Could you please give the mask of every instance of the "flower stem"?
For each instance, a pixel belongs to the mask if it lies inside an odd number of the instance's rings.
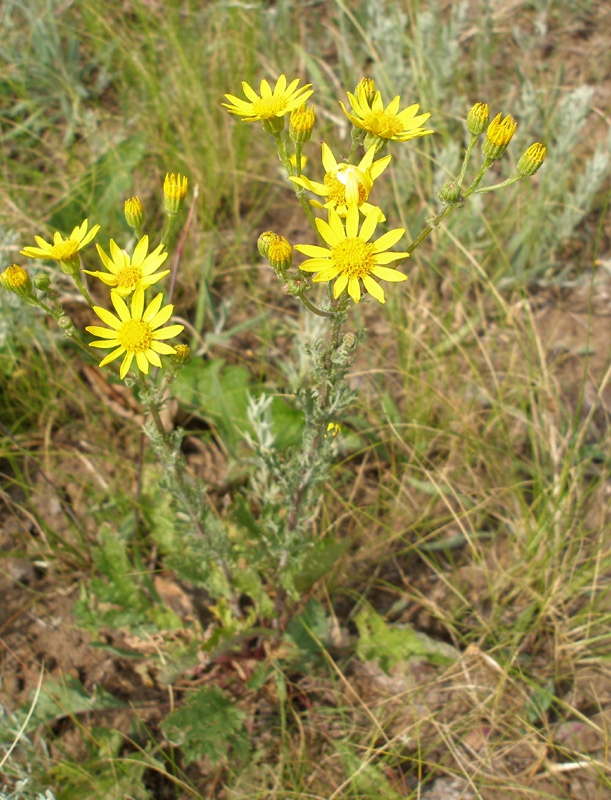
[[[470,140],[467,147],[460,172],[456,180],[457,185],[460,187],[464,178],[469,161],[472,154],[473,149],[479,137],[477,134],[471,134]]]
[[[321,309],[316,306],[304,295],[300,295],[299,298],[302,303],[308,310],[317,315],[329,319],[334,319],[335,315],[334,312],[325,311]]]
[[[476,189],[474,193],[484,193],[492,191],[509,186],[517,182],[526,176],[519,174],[513,176],[500,183],[485,187],[480,189]]]
[[[305,196],[305,189],[297,184],[293,184],[293,186],[296,196],[304,211],[321,245],[325,247],[325,243],[320,234],[316,225],[314,216]],[[293,169],[289,158],[284,140],[280,132],[274,132],[274,136],[276,143],[279,158],[283,164],[287,172],[288,176],[293,176]]]

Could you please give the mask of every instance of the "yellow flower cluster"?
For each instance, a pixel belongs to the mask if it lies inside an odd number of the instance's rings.
[[[162,242],[149,253],[149,237],[145,234],[138,241],[131,255],[111,238],[109,244],[110,255],[97,243],[96,249],[106,271],[82,270],[110,288],[110,299],[116,314],[102,307],[92,305],[93,311],[109,327],[89,326],[85,329],[99,338],[89,344],[93,347],[112,350],[100,363],[101,367],[123,356],[119,373],[122,380],[126,377],[134,361],[139,371],[147,374],[151,365],[158,367],[163,366],[159,355],[179,355],[178,362],[188,359],[188,348],[179,350],[163,341],[179,335],[184,328],[183,324],[164,326],[173,314],[174,306],[170,304],[163,306],[163,294],[158,294],[145,306],[145,292],[153,285],[169,274],[170,270],[159,270],[169,256]],[[89,296],[80,279],[80,251],[95,238],[100,229],[98,224],[89,229],[87,219],[66,238],[56,231],[51,243],[36,235],[37,247],[23,247],[21,254],[31,258],[57,261],[64,272],[73,276],[78,286],[89,301]],[[172,218],[180,208],[187,191],[187,178],[173,173],[167,175],[163,187],[166,212]],[[23,268],[13,264],[0,277],[0,284],[7,289],[23,296],[34,297],[32,282]],[[126,224],[139,230],[144,222],[144,208],[139,198],[133,197],[125,201]],[[49,281],[37,281],[36,288],[48,289]],[[129,307],[124,299],[132,295]]]

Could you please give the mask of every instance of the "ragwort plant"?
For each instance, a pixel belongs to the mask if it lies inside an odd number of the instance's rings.
[[[125,219],[134,232],[135,245],[130,253],[111,238],[107,249],[95,243],[103,269],[83,269],[81,254],[101,232],[85,220],[66,237],[56,231],[51,242],[35,236],[36,246],[24,246],[21,255],[54,262],[73,282],[101,323],[85,326],[93,340],[89,342],[65,312],[48,272],[38,273],[32,281],[23,265],[8,266],[0,277],[2,287],[51,316],[89,359],[92,348],[108,351],[99,363],[136,392],[146,412],[144,430],[162,467],[162,480],[156,494],[169,493],[175,547],[166,560],[182,577],[203,585],[218,602],[214,611],[226,630],[245,629],[261,621],[284,627],[288,611],[306,587],[331,568],[345,545],[332,539],[321,541],[315,529],[321,486],[329,480],[345,415],[358,399],[345,378],[366,332],[356,326],[351,315],[354,305],[371,298],[382,306],[387,301],[383,284],[400,284],[408,279],[399,266],[449,214],[461,208],[472,194],[496,191],[534,174],[543,162],[547,149],[537,141],[518,160],[516,174],[497,184],[481,186],[485,173],[505,153],[517,126],[512,117],[499,114],[490,122],[488,104],[476,102],[467,115],[468,142],[459,174],[440,189],[441,208],[410,243],[404,241],[404,228],[381,229],[386,221],[384,209],[370,202],[393,157],[386,150],[435,133],[416,103],[402,109],[399,95],[385,104],[372,79],[363,78],[341,107],[352,126],[351,148],[346,158],[327,142],[322,143],[322,170],[315,164],[304,173],[304,145],[310,140],[315,123],[315,110],[307,104],[314,89],[281,75],[273,88],[263,79],[258,92],[243,81],[244,100],[227,93],[226,110],[248,122],[261,123],[262,131],[273,138],[279,158],[316,241],[292,244],[279,232],[267,231],[259,236],[258,249],[277,275],[280,293],[296,300],[327,329],[323,335],[302,344],[311,364],[309,379],[289,392],[304,421],[301,444],[284,450],[277,444],[270,420],[271,397],[261,394],[249,398],[250,431],[243,434],[253,454],[248,487],[234,497],[232,519],[210,512],[204,483],[189,473],[181,450],[183,430],[165,430],[161,412],[181,369],[191,361],[189,347],[177,341],[185,326],[171,322],[174,310],[171,300],[176,275],[171,276],[168,304],[155,286],[169,276],[167,247],[188,192],[187,177],[168,175],[164,184],[166,225],[154,247],[145,227],[145,211],[137,196],[125,202]],[[109,290],[108,303],[94,306],[87,284],[87,274]],[[477,143],[481,142],[479,164],[473,165]],[[294,252],[307,257],[296,265]],[[251,598],[249,605],[239,602],[243,594]]]

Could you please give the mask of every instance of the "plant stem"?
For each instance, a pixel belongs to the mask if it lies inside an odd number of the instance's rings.
[[[440,222],[453,211],[456,206],[450,205],[445,207],[433,218],[428,221],[423,229],[406,249],[407,254],[411,254],[434,229],[438,228]]]
[[[471,134],[470,140],[467,147],[460,172],[456,180],[457,185],[460,187],[464,178],[466,171],[474,146],[477,141],[479,137],[477,134]]]
[[[526,176],[519,174],[519,173],[511,177],[500,183],[496,184],[490,186],[475,190],[475,193],[484,193],[492,191],[509,186],[517,182]]]
[[[319,316],[329,319],[334,319],[335,315],[333,311],[329,312],[323,310],[319,308],[309,301],[305,295],[300,295],[299,299],[306,308],[313,313]]]
[[[297,198],[303,209],[321,245],[327,246],[320,234],[316,225],[315,218],[308,202],[305,196],[305,189],[297,184],[295,184],[291,181]],[[286,145],[280,132],[275,132],[274,135],[277,147],[278,155],[287,172],[288,176],[293,176],[293,169],[286,149]]]

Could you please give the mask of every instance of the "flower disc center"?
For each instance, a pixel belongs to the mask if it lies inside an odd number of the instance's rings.
[[[344,239],[332,248],[331,260],[333,264],[342,274],[346,274],[350,278],[361,278],[368,275],[375,266],[375,252],[372,244],[368,243],[357,237]]]
[[[382,138],[389,138],[402,132],[403,128],[403,124],[399,120],[396,115],[383,111],[378,111],[367,114],[363,119],[363,125],[365,129]]]
[[[135,353],[147,351],[150,347],[153,340],[153,330],[148,323],[141,320],[126,320],[117,331],[117,339],[122,346],[129,352]]]
[[[79,250],[79,242],[71,239],[66,239],[64,241],[54,244],[50,252],[51,257],[59,261],[68,261],[76,255]]]
[[[117,289],[120,291],[129,291],[135,288],[142,277],[141,268],[131,265],[121,269],[117,275]]]
[[[287,102],[283,96],[276,97],[272,96],[270,97],[261,98],[253,103],[253,109],[260,120],[269,119],[275,116],[286,108]]]

